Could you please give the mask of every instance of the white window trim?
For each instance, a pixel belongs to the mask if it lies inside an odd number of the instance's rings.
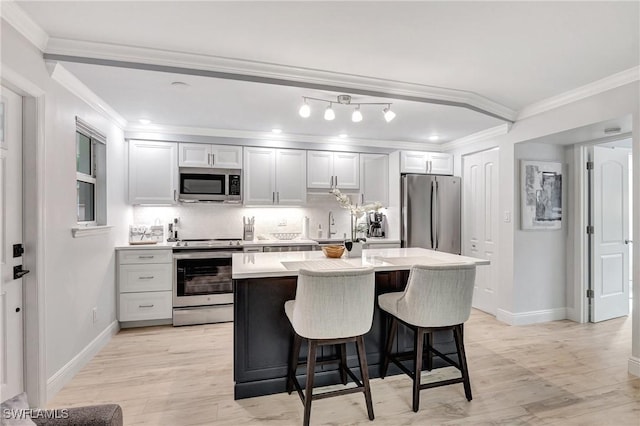
[[[112,225],[94,225],[96,226],[89,225],[89,221],[87,226],[79,226],[71,228],[73,238],[78,238],[91,236],[105,234],[109,233],[113,227]]]
[[[101,225],[98,224],[98,207],[99,199],[97,191],[98,189],[98,181],[96,177],[96,148],[97,144],[106,145],[106,136],[78,117],[76,117],[76,133],[79,133],[90,139],[91,145],[90,168],[92,174],[87,174],[76,171],[76,181],[89,183],[94,185],[94,194],[93,199],[94,207],[94,220],[90,221],[77,221],[77,226],[71,228],[74,239],[75,238],[108,233],[113,226],[107,224]]]

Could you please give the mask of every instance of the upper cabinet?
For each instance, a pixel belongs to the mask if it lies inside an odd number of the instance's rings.
[[[378,201],[384,206],[388,207],[388,187],[389,189],[388,155],[384,154],[360,154],[360,187],[361,191],[360,204],[369,204]]]
[[[453,175],[454,168],[453,161],[453,155],[446,153],[439,153],[415,151],[402,151],[400,155],[401,163],[400,168],[402,173],[415,173],[428,174]]]
[[[173,204],[177,203],[178,185],[178,147],[176,143],[132,140],[129,143],[129,203],[134,204]]]
[[[306,203],[306,151],[302,150],[263,148],[257,147],[244,147],[244,193],[243,197],[245,205],[302,205]]]
[[[307,188],[328,189],[336,188],[341,189],[359,189],[360,185],[359,179],[360,175],[359,170],[359,158],[360,154],[347,152],[307,151]]]
[[[217,145],[190,143],[179,143],[179,167],[186,167],[222,168],[233,169],[242,169],[242,147],[229,145]]]

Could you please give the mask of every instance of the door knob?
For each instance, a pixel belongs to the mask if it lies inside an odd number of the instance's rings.
[[[30,272],[29,270],[24,270],[22,269],[22,265],[18,265],[13,267],[13,279],[19,279]]]
[[[18,306],[15,310],[16,313],[19,313],[21,310],[20,306],[19,308]]]
[[[628,245],[629,244],[634,242],[631,240],[625,240],[624,243]]]

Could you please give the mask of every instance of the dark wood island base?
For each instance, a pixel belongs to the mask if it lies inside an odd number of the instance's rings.
[[[284,392],[286,388],[288,362],[292,333],[291,327],[284,311],[284,302],[295,298],[297,277],[283,277],[234,279],[234,399],[239,399]],[[387,320],[376,304],[372,328],[364,337],[370,378],[381,377],[382,361],[388,327]],[[409,274],[408,270],[376,272],[376,295],[404,290]],[[337,364],[324,364],[316,367],[315,386],[318,387],[342,383]],[[433,347],[457,361],[456,348],[451,331],[434,332]],[[405,352],[413,350],[414,340],[413,332],[399,324],[395,348],[396,352]],[[357,367],[358,363],[355,345],[347,345],[347,362],[350,367]],[[321,353],[322,358],[329,358],[335,356],[335,348],[331,346],[324,346]],[[401,374],[401,370],[392,364],[387,375]],[[433,368],[449,365],[434,357]],[[303,342],[300,353],[307,354],[307,343]],[[300,382],[304,387],[304,377]]]

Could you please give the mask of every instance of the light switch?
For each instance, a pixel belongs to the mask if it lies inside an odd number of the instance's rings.
[[[511,212],[507,210],[508,211],[504,211],[503,216],[503,221],[506,223],[510,223],[511,221]]]

